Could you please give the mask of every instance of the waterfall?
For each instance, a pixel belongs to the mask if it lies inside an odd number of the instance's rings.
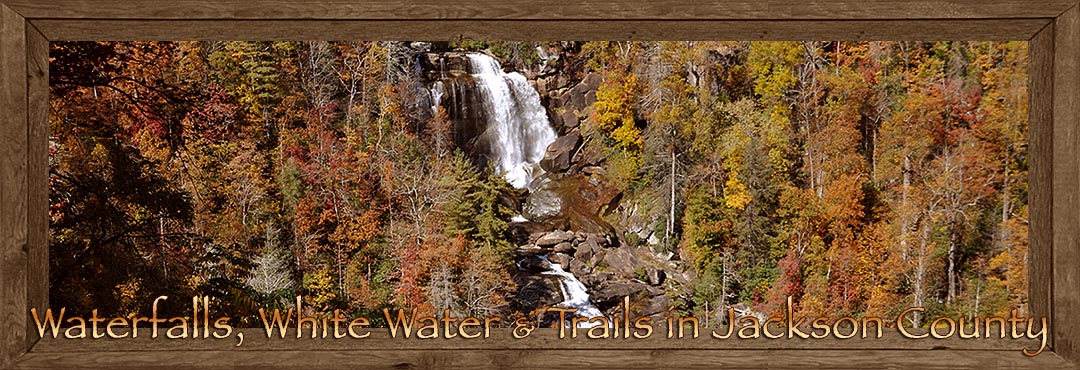
[[[556,138],[556,134],[550,126],[545,108],[541,104],[539,95],[524,76],[516,72],[504,73],[495,58],[479,53],[468,53],[470,74],[476,79],[478,90],[482,103],[480,107],[487,125],[480,138],[489,146],[491,160],[497,169],[516,188],[526,188],[534,177],[540,175],[543,171],[538,164],[543,158],[547,148]]]
[[[574,275],[564,270],[560,264],[549,261],[545,255],[538,257],[542,260],[549,266],[549,270],[543,272],[540,274],[557,276],[560,283],[560,288],[565,301],[559,305],[565,308],[572,308],[577,309],[575,314],[580,317],[594,317],[603,316],[603,313],[591,303],[589,294],[587,293],[586,288]],[[591,327],[595,325],[586,323],[580,323],[579,327]]]
[[[431,88],[430,91],[432,98],[432,103],[431,107],[433,116],[438,114],[438,109],[445,91],[445,87],[443,81],[436,81]]]

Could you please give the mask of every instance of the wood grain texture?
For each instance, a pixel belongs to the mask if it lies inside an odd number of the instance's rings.
[[[865,338],[839,339],[831,337],[822,339],[714,339],[704,328],[698,338],[665,338],[663,332],[659,330],[646,339],[587,339],[581,331],[578,338],[559,338],[557,329],[542,328],[535,331],[527,338],[517,340],[511,336],[510,329],[493,329],[491,338],[463,339],[459,338],[417,339],[391,338],[385,329],[374,329],[368,338],[314,339],[307,337],[297,339],[293,330],[283,338],[276,335],[268,339],[263,329],[244,329],[244,344],[238,348],[236,338],[175,340],[146,338],[146,330],[141,330],[139,338],[89,340],[54,338],[49,335],[37,342],[30,352],[39,354],[54,353],[73,353],[127,351],[132,352],[199,351],[235,351],[239,352],[296,350],[315,351],[426,350],[446,349],[467,350],[525,350],[530,349],[575,350],[626,349],[645,350],[705,350],[728,349],[763,350],[796,349],[837,350],[874,350],[897,349],[928,350],[1006,350],[1018,352],[1025,348],[1035,352],[1040,346],[1039,340],[984,339],[928,339],[916,340],[902,337],[893,329],[885,329],[882,338]]]
[[[1052,217],[1053,201],[1053,173],[1054,149],[1053,145],[1054,127],[1053,105],[1054,27],[1050,26],[1039,33],[1029,42],[1029,91],[1030,97],[1028,134],[1030,162],[1029,173],[1029,213],[1028,298],[1029,315],[1037,317],[1051,317],[1051,308],[1053,273],[1053,249],[1054,245]]]
[[[827,368],[844,369],[890,368],[897,369],[1076,369],[1054,354],[1043,354],[1032,358],[1015,351],[823,350],[624,350],[556,350],[539,348],[518,350],[381,350],[312,352],[304,350],[277,351],[272,353],[227,351],[69,353],[29,354],[19,359],[15,369],[65,369],[72,368],[95,369],[147,369],[164,367],[182,369],[260,369],[323,368],[346,369],[498,369],[521,368],[566,369],[656,369],[660,368],[713,369],[736,368],[805,369]]]
[[[1053,143],[1053,239],[1053,268],[1052,313],[1055,350],[1064,358],[1071,361],[1080,361],[1080,272],[1080,8],[1074,7],[1057,18],[1054,27]]]
[[[1007,20],[891,21],[552,21],[334,21],[316,22],[294,21],[240,21],[182,20],[178,21],[146,20],[38,20],[30,22],[52,40],[345,40],[353,39],[374,40],[448,40],[461,38],[493,40],[809,40],[1027,40],[1051,22],[1045,19],[1012,19]]]
[[[1071,0],[706,0],[695,1],[677,0],[583,0],[575,1],[495,0],[422,0],[405,2],[396,0],[326,0],[304,1],[268,0],[1,0],[25,17],[31,19],[237,19],[392,20],[412,19],[423,20],[448,19],[490,20],[652,20],[663,19],[702,20],[753,19],[759,20],[828,19],[972,19],[1008,18],[1053,18],[1073,5]]]
[[[0,159],[0,365],[9,364],[26,350],[26,275],[28,231],[27,214],[27,124],[26,41],[25,20],[8,8],[0,6],[0,78]]]
[[[26,30],[27,40],[27,126],[27,208],[28,227],[27,274],[27,309],[36,307],[40,310],[48,309],[49,287],[49,256],[48,243],[49,209],[48,178],[49,174],[48,153],[48,102],[49,42],[42,33],[29,26]],[[37,340],[36,336],[27,334],[26,338],[28,349]],[[32,324],[30,316],[26,315],[27,328]]]

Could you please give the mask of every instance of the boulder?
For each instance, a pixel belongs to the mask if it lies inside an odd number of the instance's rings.
[[[550,270],[550,265],[546,262],[539,256],[528,256],[519,261],[517,265],[521,269],[528,272],[533,273],[538,273]]]
[[[631,296],[633,300],[635,295],[646,290],[647,285],[637,281],[615,281],[601,284],[595,289],[593,289],[591,296],[593,302],[603,305],[609,305],[615,302],[621,301],[625,296]]]
[[[522,305],[514,308],[528,312],[540,307],[549,306],[554,305],[562,301],[561,293],[561,289],[558,282],[548,278],[548,276],[529,273],[515,273],[513,277],[518,287],[517,296],[512,302]]]
[[[570,168],[572,158],[575,152],[582,142],[582,137],[579,131],[575,130],[567,134],[558,138],[548,146],[544,157],[540,162],[540,166],[546,171],[550,173],[560,173],[564,172]]]
[[[569,265],[569,271],[576,276],[586,276],[592,272],[592,268],[591,268],[580,260],[575,258],[570,260]]]
[[[633,278],[637,269],[645,263],[628,247],[622,248],[615,248],[609,249],[604,258],[603,263],[610,271],[617,272],[626,277]]]
[[[547,111],[549,119],[550,126],[558,133],[568,130],[565,126],[563,115],[559,114],[555,109],[550,106],[549,105]],[[549,103],[553,105],[555,103]]]
[[[566,270],[569,267],[572,256],[566,254],[557,252],[555,253],[550,253],[547,257],[550,262],[558,264]]]
[[[545,223],[539,222],[511,222],[509,225],[509,231],[513,240],[517,243],[521,244],[532,243],[546,232],[553,230],[551,226]]]
[[[539,180],[539,185],[531,191],[522,207],[522,216],[531,221],[542,222],[562,215],[563,203],[563,199],[559,193],[555,182],[545,178]]]
[[[572,82],[569,75],[565,73],[559,73],[554,76],[556,77],[555,82],[555,86],[562,88],[570,87],[569,86]]]
[[[562,253],[573,254],[574,250],[574,245],[569,242],[563,242],[554,246],[553,251],[554,249],[554,252]]]
[[[581,84],[585,85],[588,89],[593,90],[598,90],[603,81],[603,79],[601,75],[597,73],[590,73],[582,80]]]
[[[591,290],[595,289],[605,284],[614,278],[614,274],[607,272],[602,272],[594,271],[593,273],[584,275],[582,276],[578,276],[579,280]]]
[[[609,186],[601,181],[580,174],[576,174],[561,178],[559,188],[564,200],[564,214],[567,218],[572,229],[587,233],[606,235],[615,235],[615,228],[601,216],[601,212],[615,206],[621,198],[621,193],[616,188]]]
[[[654,315],[665,312],[671,307],[672,299],[665,295],[660,295],[650,298],[648,301],[642,308],[641,315],[646,316]]]
[[[646,267],[646,276],[648,284],[653,286],[657,286],[662,285],[666,276],[664,271],[660,269],[653,267]]]
[[[574,105],[573,93],[572,90],[568,89],[559,94],[556,99],[557,99],[559,103],[558,106],[562,107],[567,110],[572,111],[577,109]],[[584,98],[582,95],[582,103]]]
[[[515,253],[519,255],[532,256],[547,253],[548,249],[540,247],[534,244],[528,244],[519,247],[515,249]]]
[[[649,286],[645,289],[649,296],[657,296],[665,294],[665,290],[660,287],[654,286]]]
[[[547,246],[549,247],[554,246],[561,243],[570,241],[574,239],[574,234],[570,232],[559,230],[555,230],[540,237],[536,242],[537,245],[543,247]]]
[[[563,128],[568,130],[571,129],[576,128],[580,125],[580,121],[576,114],[568,110],[559,115],[561,122]]]
[[[419,59],[421,64],[421,68],[427,71],[432,75],[433,79],[441,78],[451,71],[468,71],[469,62],[466,54],[457,52],[449,52],[445,53],[424,53]]]
[[[597,166],[584,166],[581,171],[586,174],[592,176],[607,177],[607,171],[601,167]]]
[[[534,80],[534,87],[537,91],[540,96],[546,96],[548,92],[548,87],[550,82],[550,78],[542,78]]]
[[[593,146],[585,146],[584,150],[577,151],[572,161],[574,163],[581,168],[592,166],[598,167],[606,160],[606,156],[596,148]]]
[[[542,231],[532,233],[528,237],[528,243],[533,244],[535,244],[537,240],[545,235],[549,232],[554,230],[540,230]]]
[[[687,286],[691,286],[693,282],[698,279],[697,275],[692,270],[674,271],[668,271],[665,273],[666,277],[683,285]]]
[[[582,84],[578,84],[569,91],[571,103],[574,109],[579,110],[583,109],[590,105],[586,103],[586,94],[590,92],[590,88],[586,85]]]
[[[561,87],[551,88],[552,84],[549,84],[549,94],[547,94],[547,98],[549,102],[548,107],[551,109],[561,108],[565,110],[568,102],[568,89]]]
[[[588,261],[589,266],[598,267],[603,260],[604,262],[607,252],[606,250],[599,249],[594,252],[592,256]]]
[[[602,248],[606,248],[606,247],[610,246],[607,239],[604,235],[594,234],[588,234],[586,238],[586,243],[593,243]]]
[[[594,254],[602,248],[595,241],[591,239],[587,239],[584,243],[579,243],[574,254],[575,258],[584,261],[589,261],[593,258]]]

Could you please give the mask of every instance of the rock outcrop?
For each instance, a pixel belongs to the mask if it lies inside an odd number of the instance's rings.
[[[575,153],[580,147],[582,143],[582,137],[579,131],[575,130],[567,134],[558,138],[551,144],[547,148],[544,158],[541,160],[540,165],[544,170],[550,173],[563,173],[570,169],[571,161]]]
[[[682,276],[678,266],[670,262],[662,260],[646,249],[623,245],[610,235],[560,230],[546,232],[539,232],[529,237],[529,243],[516,250],[521,259],[518,265],[519,269],[532,273],[540,273],[544,268],[541,256],[545,254],[548,261],[558,264],[576,276],[587,288],[593,303],[602,310],[615,307],[626,297],[630,297],[635,315],[654,315],[667,311],[674,299],[669,293],[671,286],[684,284],[667,276]]]

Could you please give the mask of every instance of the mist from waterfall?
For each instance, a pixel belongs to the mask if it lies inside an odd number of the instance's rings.
[[[486,127],[480,138],[490,147],[490,158],[499,172],[516,188],[526,188],[535,176],[539,176],[543,171],[538,164],[545,154],[548,145],[555,141],[556,135],[549,123],[547,113],[540,100],[540,96],[524,76],[516,72],[505,73],[495,59],[485,54],[477,53],[468,53],[469,72],[476,80]]]

